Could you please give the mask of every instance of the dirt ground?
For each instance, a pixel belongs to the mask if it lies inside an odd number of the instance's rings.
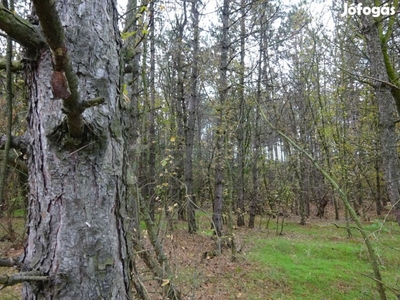
[[[181,292],[184,299],[246,299],[245,295],[245,287],[242,280],[248,269],[254,270],[255,266],[245,259],[245,251],[251,246],[243,244],[243,237],[249,229],[235,230],[235,240],[238,251],[236,257],[237,261],[232,263],[232,253],[224,241],[222,244],[222,254],[216,257],[216,238],[212,236],[208,236],[199,234],[193,235],[188,234],[185,230],[176,230],[173,235],[165,235],[164,249],[169,258],[169,263],[175,274],[174,282],[178,287]],[[147,270],[141,262],[138,262],[139,269],[143,278],[151,299],[163,299],[160,293],[159,285],[156,281],[152,280]]]
[[[3,258],[18,257],[23,253],[23,249],[22,224],[25,222],[21,219],[17,219],[13,220],[13,224],[15,223],[17,228],[21,233],[17,232],[14,240],[10,240],[6,232],[7,228],[7,220],[3,218],[4,219],[0,219],[0,259]],[[21,299],[22,285],[21,284],[13,286],[3,288],[0,284],[0,300]],[[0,268],[0,277],[4,274],[10,274],[18,272],[15,268]]]
[[[231,262],[231,250],[223,244],[221,256],[215,256],[215,252],[216,238],[202,233],[191,235],[183,230],[177,230],[172,234],[166,234],[164,237],[164,250],[169,258],[170,266],[175,275],[173,281],[181,292],[183,299],[245,299],[245,288],[241,278],[246,274],[247,269],[254,268],[245,258],[245,251],[251,246],[243,244],[243,236],[247,234],[248,229],[243,229],[235,230],[235,239],[239,252],[237,256],[237,262]],[[137,263],[141,278],[151,299],[163,299],[161,292],[160,284],[156,281],[138,256]],[[15,257],[23,253],[23,241],[19,237],[15,242],[11,241],[4,236],[5,228],[2,226],[0,233],[0,258]],[[16,286],[6,287],[0,291],[0,300],[21,299],[21,295],[22,285],[14,285]],[[13,268],[1,268],[0,275],[5,274],[11,274],[18,271]],[[16,220],[16,228],[24,227],[19,223],[23,220]],[[4,226],[5,220],[0,218],[0,223]]]

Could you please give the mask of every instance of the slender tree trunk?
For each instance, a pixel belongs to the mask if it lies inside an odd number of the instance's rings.
[[[253,194],[250,206],[248,228],[254,228],[255,224],[255,220],[256,210],[259,200],[259,169],[258,164],[260,153],[260,132],[259,128],[260,118],[260,109],[259,105],[261,102],[261,83],[263,75],[263,63],[264,51],[263,42],[264,34],[262,34],[260,41],[260,47],[258,72],[257,87],[256,101],[254,111],[254,122],[252,136],[252,147],[253,151],[252,174]]]
[[[259,202],[259,168],[258,166],[260,147],[258,128],[258,125],[260,116],[259,112],[259,108],[256,109],[255,126],[255,131],[253,134],[253,155],[252,176],[253,190],[253,194],[250,206],[249,219],[248,228],[254,228],[255,224],[256,209]]]
[[[319,108],[322,112],[320,117],[321,119],[322,126],[319,127],[317,126],[316,127],[317,132],[319,135],[319,139],[321,140],[323,157],[325,159],[328,172],[331,177],[332,175],[332,164],[331,153],[329,147],[329,143],[328,143],[325,135],[326,133],[326,124],[324,116],[325,116],[324,108],[326,107],[326,103],[322,105],[322,97],[318,97]],[[333,201],[335,214],[335,219],[339,221],[339,210],[337,201],[335,197],[333,197]],[[316,125],[318,124],[316,122],[315,125]],[[314,120],[316,120],[315,117]]]
[[[125,76],[124,80],[127,84],[127,90],[130,101],[126,106],[124,111],[126,115],[125,120],[125,126],[130,129],[125,131],[127,152],[127,172],[131,178],[135,187],[134,193],[129,190],[127,196],[135,205],[133,213],[139,225],[139,214],[140,208],[138,202],[134,200],[138,195],[138,184],[136,176],[139,174],[138,162],[140,161],[141,153],[140,145],[139,136],[139,96],[140,92],[139,88],[140,74],[140,54],[139,43],[140,37],[136,35],[126,40],[123,55],[123,60],[129,71],[125,72]],[[127,7],[128,12],[124,32],[138,31],[137,9],[138,4],[137,0],[129,0]],[[135,232],[139,237],[140,233],[139,226]]]
[[[141,72],[140,72],[142,87],[142,109],[141,116],[138,120],[140,124],[140,144],[141,148],[140,155],[138,170],[138,180],[140,191],[141,196],[146,199],[150,214],[151,214],[150,203],[150,196],[151,192],[150,188],[151,180],[148,175],[149,173],[148,169],[149,151],[149,125],[151,120],[149,120],[149,113],[151,109],[150,105],[149,96],[149,87],[147,73],[148,75],[148,41],[147,36],[144,36],[142,45],[141,58],[142,63],[141,66]]]
[[[7,104],[5,108],[6,112],[4,116],[7,120],[6,134],[7,138],[4,149],[4,155],[3,160],[1,165],[0,184],[0,216],[1,216],[5,207],[6,202],[4,198],[5,185],[6,185],[9,155],[11,143],[12,119],[13,86],[12,63],[12,52],[13,48],[12,41],[11,37],[7,36],[6,57],[6,82],[7,100]],[[11,0],[10,7],[11,10],[14,10],[14,5],[13,0]],[[11,229],[10,235],[13,231]]]
[[[254,122],[252,136],[252,159],[253,157],[252,166],[252,181],[253,193],[251,202],[250,207],[248,228],[254,228],[255,222],[256,209],[259,202],[259,168],[258,164],[260,153],[260,132],[259,128],[260,120],[260,109],[259,104],[261,100],[261,69],[261,63],[259,67],[259,72],[257,86],[256,105],[254,109],[255,111]]]
[[[306,205],[308,201],[308,189],[309,183],[308,181],[309,179],[307,175],[308,171],[308,167],[306,162],[304,158],[299,156],[299,160],[300,188],[299,210],[300,214],[300,225],[305,225],[306,223],[307,212],[306,209]]]
[[[245,0],[241,0],[241,13],[240,28],[241,32],[240,41],[240,71],[239,102],[239,119],[237,132],[238,148],[238,168],[237,191],[237,226],[244,226],[245,224],[244,217],[245,213],[244,198],[244,177],[245,159],[244,126],[245,121],[244,106],[245,101],[244,97],[245,63],[245,37],[246,33],[245,28]]]
[[[176,97],[175,101],[176,107],[176,115],[177,139],[174,157],[175,159],[175,168],[176,178],[172,183],[174,201],[179,204],[178,209],[178,220],[186,220],[186,214],[187,210],[183,195],[183,191],[181,181],[185,171],[185,164],[184,155],[186,146],[186,136],[185,127],[187,124],[187,115],[185,83],[186,77],[184,50],[184,32],[187,22],[187,13],[186,0],[183,3],[183,19],[180,18],[176,20],[177,40],[176,42],[177,46],[175,56],[176,61],[175,65],[177,76]]]
[[[154,1],[150,1],[150,8],[149,6],[150,14],[150,58],[150,76],[149,80],[150,98],[148,117],[149,150],[148,157],[148,177],[150,181],[148,184],[148,203],[150,215],[153,221],[155,217],[155,199],[156,197],[155,192],[156,158],[156,131],[155,116],[156,112],[155,107],[155,93],[156,95],[155,86],[155,40],[154,17],[155,10],[154,7]]]
[[[122,101],[126,104],[124,113],[126,114],[124,119],[127,130],[124,131],[126,138],[126,153],[127,157],[126,161],[127,171],[127,184],[129,188],[127,191],[127,200],[131,205],[133,218],[137,221],[133,233],[135,241],[134,249],[139,244],[141,232],[140,227],[140,202],[139,204],[140,194],[137,176],[139,173],[139,162],[142,154],[141,152],[139,136],[139,122],[140,72],[140,46],[141,35],[135,35],[130,37],[126,40],[122,54],[125,65],[125,72],[124,82],[127,83],[127,90],[129,102]],[[127,6],[127,11],[126,22],[124,32],[138,32],[139,25],[137,16],[138,8],[138,0],[129,0]],[[136,255],[132,260],[132,281],[137,293],[141,299],[147,299],[147,292],[144,287],[136,266]]]
[[[216,144],[215,167],[215,186],[214,191],[213,214],[213,221],[215,232],[219,237],[222,233],[223,221],[222,217],[223,201],[223,190],[224,186],[223,181],[223,157],[224,153],[223,148],[222,109],[218,114],[218,119],[216,137]]]
[[[379,160],[377,157],[375,160],[375,170],[376,188],[375,197],[376,211],[378,216],[380,216],[382,213],[381,191],[381,181],[380,177]]]
[[[198,1],[193,1],[192,4],[191,11],[193,31],[193,42],[192,46],[193,48],[192,52],[193,54],[191,82],[191,93],[188,105],[188,113],[186,131],[186,144],[185,167],[185,179],[187,195],[187,205],[188,227],[188,233],[194,233],[197,231],[197,227],[195,213],[195,205],[196,207],[193,183],[193,149],[195,128],[196,116],[196,112],[198,104],[198,69],[199,35],[199,12],[197,8]]]
[[[224,108],[227,96],[228,89],[227,80],[228,56],[229,44],[228,36],[229,26],[229,8],[230,0],[224,0],[222,10],[222,30],[221,47],[220,70],[219,93],[220,102],[219,104],[216,128],[217,128],[216,137],[215,175],[215,185],[213,209],[213,221],[217,235],[221,235],[223,223],[222,220],[223,196],[223,191],[224,187],[223,180],[224,150],[224,139],[225,131],[223,119],[224,117]]]
[[[81,101],[100,96],[106,99],[104,105],[90,108],[83,114],[84,119],[83,136],[79,139],[71,139],[62,110],[62,101],[54,99],[50,84],[53,71],[52,55],[48,49],[43,51],[28,75],[30,90],[28,129],[30,146],[28,159],[30,192],[29,199],[28,236],[23,261],[26,269],[38,271],[49,276],[49,281],[39,285],[26,283],[23,291],[24,299],[131,299],[131,271],[132,233],[135,222],[128,214],[130,208],[126,202],[124,147],[119,92],[120,86],[119,43],[116,8],[114,1],[93,1],[85,3],[76,0],[66,1],[57,1],[56,6],[66,33],[66,45],[74,71],[78,75],[80,95],[85,97]]]

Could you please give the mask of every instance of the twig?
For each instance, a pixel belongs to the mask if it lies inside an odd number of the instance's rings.
[[[397,298],[399,298],[400,296],[400,290],[398,289],[392,288],[387,285],[383,282],[382,281],[368,275],[369,274],[359,273],[360,274],[364,276],[369,278],[370,279],[374,280],[375,282],[379,282],[381,284],[393,293],[394,293]]]
[[[16,258],[11,257],[9,258],[0,258],[0,267],[8,267],[21,266],[21,264],[18,257]]]
[[[87,144],[76,150],[72,152],[68,155],[68,157],[85,148],[95,143],[96,142],[92,142],[88,144]]]
[[[29,271],[31,272],[26,272],[18,273],[11,275],[4,275],[0,276],[0,284],[4,284],[3,285],[0,289],[0,290],[3,289],[7,286],[9,286],[28,281],[48,281],[50,277],[46,276],[43,276],[42,273],[35,271]]]

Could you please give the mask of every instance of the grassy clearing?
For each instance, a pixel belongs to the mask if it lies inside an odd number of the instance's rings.
[[[263,238],[259,235],[250,235],[247,239],[253,246],[248,255],[249,259],[258,265],[258,269],[248,274],[251,279],[275,283],[275,288],[265,291],[268,299],[378,299],[379,297],[375,290],[375,284],[372,278],[372,270],[369,263],[368,254],[357,230],[352,230],[353,238],[347,238],[345,230],[336,228],[333,224],[300,226],[295,223],[289,223],[285,225],[284,236],[272,236]],[[381,260],[381,269],[385,284],[392,288],[399,289],[400,274],[399,238],[398,231],[395,235],[391,224],[385,225],[386,230],[377,230],[376,225],[372,224],[366,228],[371,232],[370,238],[375,240],[375,250]],[[249,299],[262,299],[257,295],[249,295]],[[396,299],[393,293],[388,292],[389,299]]]
[[[284,222],[283,236],[276,236],[276,221],[271,219],[267,230],[265,218],[259,224],[256,220],[257,228],[253,230],[242,228],[236,231],[238,240],[242,240],[245,245],[243,259],[229,267],[229,271],[224,273],[220,270],[229,265],[223,263],[223,258],[215,258],[215,267],[220,269],[218,276],[209,275],[205,281],[224,293],[224,299],[333,299],[379,299],[372,276],[372,268],[369,262],[368,253],[361,235],[355,227],[351,227],[352,237],[348,238],[344,222],[338,222],[339,228],[328,221],[312,220],[305,226],[301,226],[294,220]],[[390,289],[400,290],[400,229],[396,223],[376,220],[364,225],[371,239],[380,262],[380,267],[387,293],[388,299],[398,299]],[[199,235],[206,236],[213,236],[207,214],[198,214],[199,226]],[[208,285],[208,297],[197,299],[218,299],[212,288]],[[177,224],[181,230],[186,229],[186,224]],[[229,257],[229,250],[225,250],[225,256]],[[184,278],[191,277],[186,272]],[[278,224],[278,233],[281,228]]]

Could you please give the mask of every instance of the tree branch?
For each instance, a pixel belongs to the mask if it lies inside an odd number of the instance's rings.
[[[71,61],[66,48],[65,41],[64,29],[62,25],[56,8],[55,1],[49,0],[33,0],[34,5],[47,42],[53,54],[54,66],[54,72],[51,82],[53,93],[55,97],[63,99],[63,111],[67,116],[67,121],[69,132],[72,137],[79,137],[83,135],[84,124],[82,115],[83,109],[80,102],[80,98],[78,90],[78,78],[73,70]]]
[[[28,281],[48,281],[50,277],[46,276],[43,276],[40,272],[34,271],[29,271],[31,272],[26,272],[18,273],[11,275],[4,275],[0,276],[0,284],[3,284],[3,287],[1,289],[5,287],[5,286],[9,286]]]
[[[10,267],[21,266],[21,263],[19,257],[15,258],[9,257],[11,258],[0,258],[0,267]]]
[[[105,101],[104,97],[97,97],[99,98],[95,98],[84,101],[81,106],[83,110],[87,109],[88,108],[100,105],[105,103]]]
[[[42,47],[46,44],[38,29],[26,20],[14,13],[10,10],[6,8],[0,3],[0,29],[7,33],[11,38],[21,45],[28,48],[33,49],[37,49]]]
[[[28,168],[24,160],[21,160],[18,154],[14,151],[10,151],[8,155],[8,159],[7,163],[8,167],[13,169],[27,177],[28,175]],[[4,155],[4,150],[0,150],[0,160],[1,161],[4,159],[2,158]]]

